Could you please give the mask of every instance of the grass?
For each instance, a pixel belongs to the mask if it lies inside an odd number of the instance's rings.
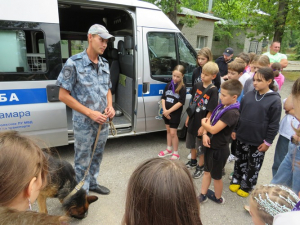
[[[296,81],[300,76],[300,72],[294,71],[283,71],[283,76],[284,74],[285,78],[291,81]]]

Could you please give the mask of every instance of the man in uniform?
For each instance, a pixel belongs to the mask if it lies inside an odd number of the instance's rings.
[[[214,61],[218,64],[219,69],[219,73],[221,77],[222,77],[228,74],[228,63],[232,62],[233,61],[232,56],[233,58],[233,49],[229,47],[228,48],[227,47],[223,53],[223,56],[221,56]]]
[[[72,109],[72,115],[75,143],[74,142],[75,156],[75,170],[77,182],[80,182],[83,178],[90,161],[94,145],[95,143],[96,147],[89,172],[85,180],[83,188],[88,192],[93,191],[102,194],[109,194],[111,190],[98,184],[97,180],[104,149],[108,135],[109,130],[106,121],[110,118],[114,118],[115,111],[112,105],[112,95],[110,90],[111,86],[108,61],[98,55],[102,55],[107,46],[109,39],[115,40],[113,36],[109,34],[105,27],[98,24],[91,26],[88,32],[88,48],[82,52],[73,56],[68,59],[59,75],[56,85],[60,86],[59,95],[59,99]],[[101,123],[102,127],[101,130],[97,144],[95,142],[98,128]]]
[[[274,43],[273,41],[270,47],[270,51],[263,54],[263,55],[267,55],[269,57],[270,61],[271,64],[277,62],[281,64],[282,68],[282,69],[287,67],[288,63],[287,56],[285,54],[279,53],[280,49],[280,43],[276,41]]]

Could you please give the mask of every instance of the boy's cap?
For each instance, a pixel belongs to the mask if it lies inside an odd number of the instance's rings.
[[[109,33],[105,27],[101,25],[97,24],[93,24],[95,25],[92,25],[88,31],[88,34],[97,34],[104,39],[109,39],[114,42],[115,38],[113,35],[109,34]]]
[[[229,47],[227,48],[226,48],[223,54],[224,55],[229,56],[233,54],[233,49]]]

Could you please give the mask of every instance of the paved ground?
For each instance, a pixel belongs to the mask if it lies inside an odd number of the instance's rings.
[[[100,199],[91,205],[88,217],[82,220],[72,219],[71,224],[85,225],[89,224],[96,225],[113,225],[120,224],[124,213],[126,188],[129,177],[138,164],[147,159],[152,157],[156,157],[159,151],[165,149],[166,140],[165,137],[165,132],[159,132],[150,134],[132,137],[127,137],[109,140],[107,144],[101,168],[101,175],[99,178],[100,183],[111,189],[111,194],[107,196],[97,195]],[[245,225],[252,224],[251,216],[243,210],[243,205],[247,204],[248,200],[240,197],[234,193],[230,192],[228,188],[229,184],[228,175],[233,169],[233,163],[230,163],[225,166],[226,175],[223,179],[224,183],[224,190],[223,195],[226,200],[225,205],[218,205],[210,201],[201,205],[201,218],[204,225],[220,225],[224,224],[229,225]],[[275,145],[274,143],[267,153],[258,180],[258,184],[262,184],[269,183],[271,179],[271,170],[273,159]],[[60,202],[56,199],[50,199],[48,202],[49,213],[58,215],[62,214]],[[66,159],[70,162],[73,163],[73,146],[59,148],[58,150],[62,158]],[[180,161],[186,164],[186,157],[189,152],[185,147],[185,142],[181,140],[179,146],[181,158]],[[280,93],[283,99],[288,95],[291,89],[292,82],[286,81]],[[198,194],[201,186],[201,178],[193,181]]]

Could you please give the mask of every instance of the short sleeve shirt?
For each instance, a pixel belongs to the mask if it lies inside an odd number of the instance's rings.
[[[166,86],[163,93],[162,98],[163,99],[165,100],[165,106],[167,110],[169,109],[177,103],[179,102],[183,105],[185,104],[186,94],[186,89],[184,85],[179,92],[180,93],[173,93],[173,91],[169,89],[170,81]],[[170,122],[173,123],[179,123],[183,107],[181,105],[181,107],[170,114],[171,119]]]
[[[196,108],[195,115],[191,118],[190,118],[188,126],[188,132],[193,135],[197,136],[198,130],[201,126],[201,120],[207,116],[208,112],[212,112],[218,104],[218,91],[216,87],[212,87],[208,90],[207,91],[201,99],[199,99],[205,89],[202,82],[197,82],[194,86],[191,91],[192,97],[192,102],[197,102],[197,106]]]
[[[82,52],[73,56],[68,59],[59,75],[57,80],[56,85],[69,91],[70,91],[72,97],[73,97],[80,103],[90,109],[96,111],[103,112],[107,106],[107,95],[108,91],[112,86],[110,79],[109,65],[106,59],[99,57],[98,62],[98,73],[90,60],[85,50]],[[92,123],[93,121],[88,117],[74,110],[73,111],[72,120],[77,122],[86,123]]]
[[[228,111],[227,111],[221,116],[220,120],[226,124],[227,126],[222,130],[216,134],[212,135],[211,140],[211,148],[214,149],[219,150],[217,149],[224,150],[222,149],[230,151],[229,150],[229,143],[231,135],[232,132],[235,127],[236,126],[239,119],[239,116],[240,114],[238,109],[232,109]]]
[[[278,62],[278,63],[283,59],[287,59],[287,56],[286,55],[281,53],[277,53],[274,55],[273,55],[269,52],[267,52],[262,55],[267,55],[269,57],[270,61],[270,63],[273,63]]]

